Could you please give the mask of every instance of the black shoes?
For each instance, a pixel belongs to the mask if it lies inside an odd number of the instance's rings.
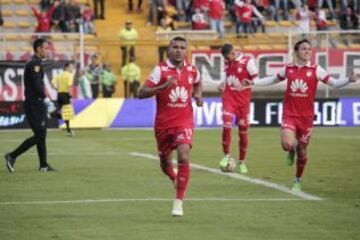
[[[14,166],[15,162],[15,158],[12,158],[9,153],[6,153],[4,157],[5,158],[6,166],[6,167],[10,173],[13,173],[15,171]]]
[[[45,167],[40,167],[39,170],[41,172],[56,172],[57,170],[49,165]]]

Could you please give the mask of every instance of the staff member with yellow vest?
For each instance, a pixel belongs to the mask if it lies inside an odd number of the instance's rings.
[[[74,132],[70,129],[70,121],[73,117],[74,116],[73,109],[71,103],[71,98],[70,91],[73,84],[73,64],[71,63],[66,63],[64,67],[64,71],[58,75],[56,75],[52,81],[53,86],[54,85],[58,92],[57,100],[58,106],[61,112],[61,116],[59,113],[59,117],[60,117],[64,120],[66,124],[67,136],[74,136]]]
[[[125,22],[125,28],[121,29],[118,35],[119,38],[121,42],[122,62],[122,66],[124,66],[127,64],[127,60],[128,52],[129,52],[130,57],[135,57],[135,47],[136,41],[138,37],[138,33],[132,26],[132,22],[128,20],[128,21]]]
[[[121,70],[121,75],[123,79],[124,83],[124,97],[127,98],[133,96],[131,97],[137,98],[137,92],[140,85],[141,70],[139,66],[135,63],[135,58],[131,57],[129,63],[124,66]]]

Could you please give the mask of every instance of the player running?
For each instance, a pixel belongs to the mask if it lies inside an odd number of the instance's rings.
[[[329,75],[325,71],[321,66],[310,64],[311,54],[311,44],[309,40],[304,39],[297,42],[294,46],[295,60],[294,64],[287,64],[277,75],[255,80],[256,81],[245,80],[245,86],[252,84],[257,85],[268,85],[275,84],[282,81],[287,80],[287,84],[283,100],[283,114],[281,130],[281,144],[284,151],[288,152],[286,160],[287,165],[292,166],[295,160],[295,154],[297,158],[296,165],[296,172],[292,187],[292,191],[301,191],[301,179],[307,160],[307,150],[313,126],[314,114],[314,101],[318,83],[319,81],[336,88],[343,87],[357,80],[353,71],[348,78],[336,80]]]
[[[159,154],[161,170],[174,182],[176,189],[176,196],[172,211],[172,216],[183,216],[183,211],[182,203],[190,176],[190,160],[189,153],[192,146],[192,139],[194,124],[193,118],[192,95],[193,93],[197,106],[203,106],[202,93],[202,88],[199,71],[196,67],[187,63],[185,59],[187,52],[187,40],[181,37],[175,37],[170,42],[168,50],[169,59],[165,62],[161,63],[155,67],[149,77],[139,91],[139,98],[148,98],[156,95],[157,107],[154,130]],[[176,174],[172,161],[172,151],[177,150],[177,161],[178,171]]]

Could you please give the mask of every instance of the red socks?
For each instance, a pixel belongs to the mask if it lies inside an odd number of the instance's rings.
[[[224,155],[228,155],[230,152],[231,136],[231,128],[227,127],[223,127],[222,139],[222,143]]]
[[[248,143],[248,133],[246,129],[245,131],[240,129],[239,129],[239,159],[240,161],[245,160],[246,154]]]
[[[176,185],[176,199],[178,199],[182,200],[184,197],[187,186],[189,180],[190,174],[190,167],[189,163],[185,163],[187,164],[178,164],[178,171]]]
[[[299,157],[297,158],[296,167],[296,176],[297,178],[301,178],[302,175],[307,161],[307,157],[306,156],[304,157]]]

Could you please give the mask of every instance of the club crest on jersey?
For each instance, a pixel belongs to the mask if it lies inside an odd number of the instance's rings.
[[[238,67],[237,72],[240,73],[242,72],[242,67]]]
[[[34,68],[35,73],[36,72],[39,72],[40,70],[40,66],[36,65]]]
[[[306,75],[307,77],[311,77],[312,76],[312,72],[311,71],[307,71]]]

